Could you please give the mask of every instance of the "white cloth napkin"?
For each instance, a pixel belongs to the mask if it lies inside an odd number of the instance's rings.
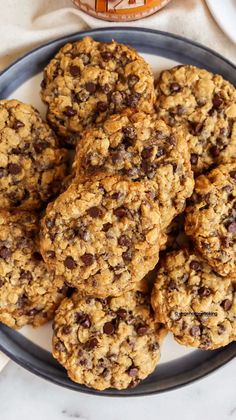
[[[161,11],[147,18],[138,21],[119,24],[120,23],[107,22],[93,18],[80,11],[72,4],[71,0],[39,0],[35,1],[29,0],[0,0],[0,71],[10,64],[15,59],[31,49],[39,45],[67,34],[73,33],[91,28],[110,26],[136,26],[162,30],[190,38],[218,51],[232,61],[236,62],[236,49],[234,44],[229,40],[225,36],[218,27],[211,16],[205,4],[204,0],[174,0]],[[0,370],[4,367],[7,362],[8,358],[0,353]]]

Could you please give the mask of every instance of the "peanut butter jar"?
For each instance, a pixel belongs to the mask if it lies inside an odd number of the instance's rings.
[[[148,16],[154,13],[159,10],[172,0],[73,0],[74,4],[81,10],[86,13],[99,19],[111,21],[117,21],[124,22],[137,20]]]

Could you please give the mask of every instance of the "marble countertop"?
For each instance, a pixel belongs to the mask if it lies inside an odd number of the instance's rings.
[[[58,387],[39,378],[24,370],[10,361],[0,374],[0,420],[30,419],[39,420],[45,419],[56,420],[70,419],[93,420],[139,420],[163,419],[184,420],[204,418],[215,420],[236,419],[236,401],[235,397],[236,359],[216,372],[198,382],[181,389],[164,394],[148,397],[117,399],[113,398],[89,396]],[[73,8],[69,0],[38,0],[34,2],[30,0],[9,0],[5,2],[1,0],[1,18],[0,35],[1,39],[0,52],[0,70],[18,56],[27,50],[48,40],[89,27],[106,26],[106,22],[102,22],[90,18]],[[236,63],[236,46],[230,41],[226,37],[217,26],[210,14],[203,0],[173,0],[166,9],[150,18],[134,23],[138,26],[150,27],[176,33],[190,38],[215,49],[232,61]],[[56,27],[54,21],[61,22],[61,26]],[[43,15],[47,8],[47,16]],[[13,9],[13,13],[8,12]]]

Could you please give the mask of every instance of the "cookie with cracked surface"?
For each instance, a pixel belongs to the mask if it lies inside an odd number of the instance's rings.
[[[209,265],[199,255],[185,249],[173,252],[167,255],[161,262],[160,267],[152,293],[151,303],[159,321],[164,323],[169,330],[174,334],[174,338],[181,344],[192,346],[207,350],[219,348],[228,344],[236,339],[236,278],[232,281],[228,278],[224,278],[215,273]]]
[[[200,253],[208,262],[216,272],[223,276],[236,276],[236,163],[232,163],[219,166],[206,175],[199,176],[196,180],[194,193],[186,210],[185,230],[186,234],[190,236]]]
[[[38,216],[32,213],[21,211],[13,211],[9,212],[4,210],[0,212],[0,321],[13,328],[19,328],[27,324],[38,326],[44,324],[53,317],[55,310],[61,301],[65,296],[66,288],[62,279],[58,278],[48,271],[39,251],[37,241],[39,226]]]
[[[139,109],[149,113],[153,109],[155,98],[154,81],[150,66],[146,62],[136,51],[129,47],[114,41],[110,43],[101,43],[87,37],[72,44],[65,44],[44,70],[41,95],[43,100],[48,105],[48,120],[57,133],[64,138],[64,142],[70,146],[75,146],[84,128],[105,119],[110,115],[128,107],[135,111]]]
[[[47,202],[59,192],[61,182],[66,174],[67,168],[67,151],[59,147],[58,141],[50,128],[41,118],[38,112],[31,106],[15,100],[0,100],[0,207],[7,209],[17,207],[23,209],[38,209],[43,203]]]
[[[74,164],[76,175],[79,180],[85,177],[90,177],[99,172],[105,172],[109,174],[116,174],[127,177],[132,180],[137,181],[148,180],[153,184],[159,204],[163,228],[169,225],[172,219],[184,209],[186,198],[192,194],[193,188],[193,180],[187,143],[183,133],[181,129],[173,129],[165,124],[165,122],[156,118],[155,114],[149,115],[140,112],[133,114],[128,111],[118,115],[113,115],[98,127],[89,129],[84,134],[82,139],[77,148]]]
[[[53,355],[67,370],[69,377],[74,381],[99,390],[103,390],[109,388],[124,389],[138,385],[140,380],[144,379],[155,369],[160,357],[160,344],[165,333],[163,327],[158,323],[154,321],[153,313],[151,309],[149,297],[141,292],[128,292],[120,296],[106,299],[90,298],[84,299],[75,294],[70,298],[63,301],[57,311],[54,323],[53,348]]]
[[[215,165],[222,163],[226,163],[234,159],[236,152],[236,91],[235,87],[225,80],[221,76],[190,65],[184,65],[175,67],[162,73],[157,83],[157,100],[156,107],[159,117],[164,118],[167,123],[173,126],[183,125],[187,132],[188,142],[191,155],[192,168],[195,173],[199,174]]]
[[[163,240],[160,230],[160,220],[159,207],[149,196],[149,189],[142,183],[136,183],[117,177],[106,177],[106,178],[88,181],[83,184],[73,183],[65,192],[49,205],[42,223],[41,236],[41,251],[44,258],[49,267],[55,270],[56,274],[64,276],[69,286],[76,287],[85,293],[100,297],[105,297],[111,295],[118,295],[124,292],[135,288],[137,283],[154,267],[158,260],[159,252],[159,243]]]

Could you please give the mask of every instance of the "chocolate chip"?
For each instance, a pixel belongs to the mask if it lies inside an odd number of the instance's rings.
[[[10,257],[12,253],[10,249],[4,246],[3,245],[0,249],[0,257],[4,259],[6,259]]]
[[[79,75],[80,75],[80,69],[79,67],[75,65],[71,65],[70,68],[70,72],[73,77],[75,77]]]
[[[67,256],[65,260],[64,259],[64,263],[65,267],[71,270],[75,269],[76,267],[76,263],[72,257],[71,256]]]
[[[40,85],[42,89],[45,89],[47,85],[46,79],[45,78],[41,81]]]
[[[203,286],[199,288],[198,292],[200,296],[205,297],[209,296],[211,293],[211,289],[210,289],[207,287]]]
[[[94,257],[93,255],[89,253],[85,253],[85,254],[81,256],[81,259],[84,264],[84,265],[88,266],[92,265],[94,261]]]
[[[229,173],[230,177],[234,179],[236,182],[236,171],[230,171]]]
[[[135,329],[138,335],[141,336],[145,335],[147,333],[148,329],[148,327],[147,326],[143,324],[138,324],[140,325],[137,325]]]
[[[122,253],[122,257],[124,261],[128,262],[132,260],[132,252],[129,248],[128,250]]]
[[[229,224],[227,228],[228,232],[232,233],[236,233],[236,222],[233,222]]]
[[[181,105],[177,105],[176,110],[177,115],[181,116],[182,115],[185,113],[185,108]]]
[[[128,388],[134,388],[142,381],[140,379],[136,378],[134,379],[132,379],[132,380],[128,386]]]
[[[100,86],[100,90],[105,94],[107,94],[112,90],[112,86],[106,83],[106,84]]]
[[[41,310],[36,308],[34,308],[30,309],[28,312],[27,310],[27,314],[26,312],[27,316],[32,316],[30,317],[36,316],[39,312],[40,314]]]
[[[224,101],[222,97],[218,94],[216,93],[214,96],[212,101],[213,103],[214,108],[218,108],[222,105]]]
[[[23,270],[20,276],[20,279],[23,280],[31,281],[33,278],[33,277],[30,271],[27,271]]]
[[[201,265],[202,264],[197,261],[193,260],[194,261],[191,261],[190,265],[190,269],[194,270],[195,271],[200,271],[202,267]]]
[[[158,343],[153,343],[149,345],[149,351],[153,351],[151,352],[157,351],[160,347]]]
[[[112,199],[116,200],[120,199],[123,195],[122,192],[118,191],[118,192],[113,193],[111,196]]]
[[[103,331],[105,334],[112,335],[114,333],[115,329],[115,327],[113,323],[111,322],[106,322],[103,327]]]
[[[18,129],[25,126],[26,125],[22,122],[18,120],[15,120],[13,124],[13,129]]]
[[[13,163],[9,163],[8,166],[8,170],[10,174],[15,175],[19,174],[21,171],[21,166],[17,164]]]
[[[194,153],[192,153],[190,159],[192,165],[196,165],[198,161],[198,155]]]
[[[55,258],[55,254],[56,255],[54,251],[50,250],[46,252],[46,256],[49,258]]]
[[[123,320],[125,319],[127,315],[127,311],[124,309],[121,308],[116,312],[117,316]]]
[[[105,51],[100,53],[102,58],[104,61],[108,61],[112,59],[114,56],[112,52],[108,51]]]
[[[210,149],[210,152],[213,157],[218,157],[220,153],[221,150],[219,146],[215,145],[216,146],[212,146]]]
[[[76,231],[76,233],[80,238],[86,242],[90,240],[90,235],[89,231],[84,227],[86,226],[80,226]]]
[[[123,207],[119,207],[115,209],[114,210],[113,212],[118,218],[122,218],[127,216],[128,214],[127,209],[126,209]]]
[[[37,251],[33,253],[32,256],[36,261],[43,261],[42,255],[38,252]]]
[[[144,148],[141,154],[141,155],[143,159],[148,159],[152,157],[153,151],[153,147],[151,146]]]
[[[223,324],[219,324],[217,330],[218,328],[218,334],[220,335],[224,333],[226,329],[224,325]]]
[[[201,334],[200,327],[198,326],[193,326],[190,330],[190,334],[195,337],[200,335]]]
[[[39,142],[38,142],[33,145],[35,152],[39,154],[47,148],[49,147],[49,143],[45,141],[41,141]]]
[[[62,327],[62,333],[66,335],[70,334],[71,330],[71,327],[67,325],[66,325]]]
[[[221,305],[225,311],[228,311],[232,306],[232,302],[228,299],[226,299],[222,301]]]
[[[77,111],[76,113],[76,109],[75,111],[72,106],[69,106],[65,107],[65,108],[64,112],[63,112],[66,116],[71,117],[75,115],[76,115]]]
[[[131,366],[128,371],[127,370],[129,376],[134,377],[136,377],[137,376],[139,371],[137,367],[133,366]]]
[[[48,217],[45,221],[45,223],[48,229],[52,229],[55,225],[55,220],[54,219],[50,219]]]
[[[26,305],[28,304],[28,297],[24,294],[20,296],[17,301],[17,307],[21,309]]]
[[[139,80],[139,77],[138,76],[134,74],[130,74],[128,77],[128,85],[131,87],[135,85]]]
[[[178,83],[174,82],[170,84],[170,90],[172,93],[177,92],[179,92],[181,89],[181,87]]]
[[[201,132],[203,127],[203,123],[199,122],[191,122],[191,127],[193,131],[193,132],[195,135],[199,135]]]
[[[86,342],[84,346],[84,347],[87,351],[91,351],[92,350],[96,347],[97,347],[98,343],[98,340],[96,338],[92,338]]]
[[[160,146],[159,148],[158,146],[158,149],[156,153],[156,156],[157,158],[163,156],[165,153],[165,149],[164,148]]]
[[[121,235],[118,240],[118,244],[121,246],[130,247],[132,243],[131,239],[126,235]]]
[[[174,280],[170,280],[169,285],[168,283],[168,288],[169,290],[173,290],[177,289],[177,285],[175,281]]]
[[[95,83],[91,82],[87,82],[85,85],[86,90],[90,93],[95,93],[97,88],[97,85]]]
[[[90,208],[87,211],[88,214],[93,218],[97,218],[101,217],[102,213],[101,209],[99,207],[95,206]]]
[[[56,348],[54,349],[60,352],[64,352],[66,350],[64,344],[60,341],[58,341],[55,345],[54,347]]]
[[[89,315],[82,313],[76,313],[75,320],[76,323],[81,325],[84,328],[90,328],[91,326],[91,321]]]
[[[137,92],[136,92],[132,94],[127,97],[126,100],[127,106],[133,108],[137,108],[139,100],[141,99],[141,94]]]
[[[99,112],[105,112],[108,108],[108,103],[103,101],[99,101],[97,104],[96,110]]]
[[[102,229],[104,232],[108,232],[108,231],[112,226],[112,224],[108,222],[109,223],[104,224]]]

